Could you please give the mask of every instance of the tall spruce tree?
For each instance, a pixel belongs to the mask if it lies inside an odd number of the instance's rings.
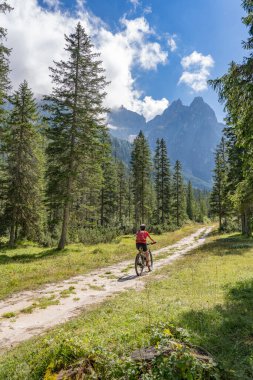
[[[195,213],[194,210],[194,195],[192,186],[191,181],[188,181],[187,190],[187,197],[186,201],[187,205],[187,214],[190,220],[194,220]]]
[[[101,191],[101,219],[100,217],[101,226],[107,227],[108,226],[115,226],[116,222],[117,206],[117,179],[116,164],[113,162],[112,157],[108,158],[102,165],[103,175],[103,183]]]
[[[6,39],[7,30],[2,27],[0,27],[0,125],[3,121],[4,110],[3,106],[6,100],[8,91],[10,90],[9,71],[9,57],[11,50],[7,48],[4,44],[4,40]],[[11,11],[12,8],[5,2],[1,2],[0,5],[0,13],[5,13]]]
[[[10,231],[10,238],[9,243],[12,247],[19,237],[25,237],[31,239],[36,239],[40,235],[42,203],[42,176],[43,172],[42,143],[41,137],[39,132],[40,122],[36,103],[31,90],[25,80],[10,99],[13,108],[10,114],[9,121],[4,133],[3,147],[6,158],[6,173],[7,175],[5,183],[6,193],[6,203],[4,215],[5,222]]]
[[[213,181],[214,182],[211,195],[210,202],[211,211],[213,215],[218,215],[219,219],[219,230],[222,230],[226,225],[227,218],[228,214],[228,207],[227,184],[227,175],[228,171],[227,158],[226,145],[224,137],[223,137],[216,151],[215,160],[215,165]]]
[[[134,200],[135,216],[135,224],[137,225],[144,222],[146,223],[150,221],[152,210],[153,201],[152,196],[152,184],[151,179],[152,167],[150,149],[147,141],[142,131],[141,130],[139,134],[134,141],[131,159],[131,164],[132,174],[133,180],[132,180]]]
[[[101,137],[104,132],[104,114],[106,110],[103,105],[105,94],[104,90],[106,83],[104,71],[101,67],[101,62],[98,58],[99,54],[93,52],[90,40],[79,22],[74,33],[65,36],[66,44],[65,49],[69,57],[66,61],[55,62],[55,67],[50,69],[54,87],[51,95],[45,98],[45,109],[49,114],[48,118],[49,127],[47,131],[49,142],[47,151],[48,161],[47,177],[49,182],[48,189],[48,201],[53,194],[54,202],[57,202],[62,209],[62,222],[61,235],[58,248],[63,249],[66,243],[71,210],[74,196],[81,186],[82,171],[86,169],[85,163],[95,151],[99,152],[99,148],[101,144]],[[98,159],[102,156],[98,154]]]
[[[203,223],[205,217],[210,217],[210,207],[209,203],[210,197],[210,192],[206,190],[195,189],[194,194],[194,200],[195,198],[194,207],[194,220],[198,222]]]
[[[252,15],[253,9],[253,0],[243,0],[242,5],[247,13],[242,19],[249,32],[249,38],[243,42],[243,48],[249,52],[249,56],[245,57],[243,63],[239,64],[231,62],[228,72],[220,78],[209,82],[218,93],[220,102],[224,103],[224,107],[226,114],[226,125],[227,123],[226,134],[230,130],[230,136],[233,136],[233,142],[229,149],[229,160],[234,171],[236,179],[231,181],[231,177],[229,174],[229,190],[234,207],[241,214],[242,226],[242,233],[251,236],[252,232],[253,212],[253,152],[253,88],[252,84],[253,60],[253,19]],[[240,159],[235,158],[240,154]],[[229,172],[232,174],[233,170]]]
[[[116,163],[117,179],[117,220],[120,226],[121,227],[126,226],[127,223],[129,225],[127,218],[128,212],[128,199],[129,195],[128,194],[129,188],[128,183],[129,181],[128,176],[127,169],[123,162],[121,161],[117,161]]]
[[[166,144],[164,139],[158,139],[156,143],[156,149],[154,158],[155,180],[156,202],[156,211],[157,223],[160,224],[160,223],[165,224],[169,222],[170,213],[171,209],[171,185],[170,164],[167,153],[167,149]]]
[[[177,226],[181,226],[185,220],[186,218],[186,209],[185,194],[185,190],[183,178],[182,173],[182,168],[181,163],[177,160],[175,164],[174,169],[172,184],[172,220]]]
[[[4,43],[6,38],[7,30],[0,26],[0,176],[2,184],[0,184],[0,218],[2,214],[5,206],[5,201],[3,184],[3,180],[6,175],[4,168],[5,164],[5,160],[4,156],[2,143],[5,126],[6,118],[8,113],[6,112],[5,105],[8,93],[10,89],[9,72],[9,61],[10,49],[7,48]],[[0,13],[5,13],[11,10],[11,7],[8,6],[6,2],[0,2]]]

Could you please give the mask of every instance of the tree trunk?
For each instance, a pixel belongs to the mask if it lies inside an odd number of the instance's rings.
[[[10,232],[10,236],[8,245],[12,248],[15,246],[15,221],[12,221]]]
[[[252,235],[252,215],[251,211],[249,207],[248,207],[246,208],[245,208],[242,214],[242,235],[246,235],[247,237],[251,237]]]
[[[64,249],[65,245],[66,245],[67,235],[68,226],[69,218],[69,201],[67,200],[64,206],[63,220],[62,227],[61,237],[58,245],[58,249],[60,250]]]
[[[245,213],[246,215],[246,235],[247,237],[251,237],[252,235],[251,214],[250,210],[251,209],[247,208]]]
[[[245,233],[245,215],[243,211],[241,214],[241,232],[243,236]]]
[[[222,222],[221,213],[219,213],[219,231],[221,231]]]
[[[100,218],[101,222],[100,223],[102,227],[104,224],[104,190],[102,187],[101,194],[101,214]]]

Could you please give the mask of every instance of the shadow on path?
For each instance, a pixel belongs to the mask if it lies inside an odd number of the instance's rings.
[[[135,275],[125,275],[121,277],[118,279],[118,282],[124,282],[133,280],[137,278],[139,276]]]

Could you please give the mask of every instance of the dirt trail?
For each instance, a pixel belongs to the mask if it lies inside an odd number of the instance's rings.
[[[34,291],[26,291],[18,293],[0,302],[0,316],[11,312],[15,313],[15,317],[0,319],[0,350],[7,349],[16,345],[19,343],[43,332],[78,315],[79,313],[90,305],[98,304],[114,294],[133,288],[139,290],[143,288],[145,284],[143,280],[146,273],[141,277],[137,277],[134,272],[133,261],[126,261],[82,275],[76,276],[64,281],[58,283],[54,283]],[[211,232],[211,227],[202,228],[185,238],[174,244],[153,252],[154,256],[158,255],[155,261],[155,270],[171,263],[181,256],[203,244],[207,235]],[[44,309],[36,308],[31,310],[29,314],[20,311],[30,307],[44,297],[54,297],[53,300],[60,303],[51,305]],[[160,254],[162,254],[162,258],[158,260]],[[148,274],[152,276],[155,271]]]

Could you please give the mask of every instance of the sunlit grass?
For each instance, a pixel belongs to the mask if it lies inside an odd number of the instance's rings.
[[[100,346],[122,355],[132,352],[135,348],[146,345],[149,337],[149,327],[160,322],[170,322],[179,327],[184,327],[190,332],[192,342],[201,346],[211,353],[221,368],[225,370],[223,379],[230,380],[238,379],[249,380],[253,378],[252,358],[253,354],[253,241],[235,236],[212,236],[208,244],[190,253],[170,266],[159,270],[155,275],[145,277],[146,286],[142,292],[131,290],[114,298],[100,306],[85,312],[79,317],[56,329],[43,338],[30,341],[21,345],[6,356],[2,358],[2,371],[0,368],[0,380],[9,372],[10,380],[19,368],[19,380],[34,379],[38,380],[53,358],[59,354],[59,347],[65,347],[78,357],[83,350],[91,351],[95,346]],[[22,363],[27,363],[30,375],[22,374]],[[241,247],[242,242],[248,247]]]
[[[28,289],[34,289],[46,283],[54,282],[66,279],[72,276],[86,273],[92,270],[110,265],[126,259],[133,259],[136,252],[135,245],[134,235],[117,238],[114,242],[87,246],[80,244],[72,244],[62,251],[50,248],[42,248],[27,242],[15,249],[9,249],[5,247],[0,248],[0,266],[1,270],[0,283],[0,300],[15,292]],[[180,230],[163,234],[158,236],[154,236],[158,243],[155,247],[158,248],[171,244],[186,236],[201,227],[200,225],[187,225]]]

